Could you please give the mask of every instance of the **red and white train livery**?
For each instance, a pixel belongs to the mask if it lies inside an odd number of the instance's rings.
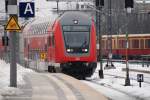
[[[57,71],[55,70],[55,66],[60,67],[61,71],[68,74],[75,76],[78,78],[83,78],[91,76],[94,72],[97,65],[96,63],[97,59],[96,52],[96,31],[94,21],[93,19],[83,12],[75,11],[69,11],[71,12],[66,12],[60,16],[54,19],[49,18],[48,21],[44,22],[37,23],[35,22],[31,24],[26,26],[24,30],[24,36],[25,46],[24,44],[25,56],[26,58],[34,60],[34,59],[38,53],[39,54],[42,52],[46,54],[46,56],[45,61],[48,62],[47,70],[50,71]]]

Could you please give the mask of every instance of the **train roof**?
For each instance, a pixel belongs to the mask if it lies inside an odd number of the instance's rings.
[[[36,19],[33,21],[27,24],[25,28],[24,29],[24,34],[28,34],[30,30],[30,33],[36,33],[37,29],[40,31],[41,28],[44,28],[45,32],[46,31],[48,27],[52,27],[54,23],[57,19],[61,22],[62,25],[75,25],[74,22],[74,20],[77,20],[78,22],[77,26],[78,25],[90,25],[91,23],[91,19],[90,15],[86,14],[85,12],[77,11],[67,11],[69,12],[64,12],[64,13],[60,15],[56,14],[50,16],[45,18],[40,18]]]
[[[26,25],[24,29],[24,33],[27,34],[29,34],[25,31],[30,31],[30,30],[34,31],[38,29],[43,28],[47,29],[47,27],[52,26],[55,21],[58,17],[58,15],[55,15],[46,17],[40,18],[38,18],[31,22]]]
[[[61,22],[63,25],[68,24],[72,25],[73,24],[75,23],[72,21],[77,20],[78,21],[78,25],[87,25],[91,24],[91,17],[87,14],[85,12],[79,11],[67,11],[69,12],[65,12],[64,14],[61,14],[63,15],[59,17],[61,18],[59,18]]]
[[[150,33],[146,33],[148,34],[128,34],[128,37],[143,37],[150,36]],[[125,34],[121,34],[117,35],[112,35],[112,37],[125,37],[127,35]],[[107,37],[111,35],[102,35],[102,37],[106,38]]]

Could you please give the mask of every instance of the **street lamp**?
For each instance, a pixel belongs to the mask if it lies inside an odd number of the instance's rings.
[[[128,57],[128,47],[129,49],[128,42],[128,33],[126,28],[126,75],[125,82],[125,86],[130,86],[130,81],[129,74],[129,70]],[[125,6],[127,14],[126,12],[127,16],[128,19],[128,14],[131,13],[132,8],[131,10],[132,7],[133,9],[133,2],[135,1],[131,0],[125,0]],[[127,21],[127,23],[128,23],[128,22]]]
[[[125,86],[130,86],[130,81],[129,74],[129,70],[128,57],[128,50],[129,46],[128,43],[129,45],[128,40],[128,32],[126,28],[126,75],[125,82]],[[131,8],[127,8],[126,11],[127,9],[127,19],[128,17],[128,13],[131,13]],[[128,23],[128,22],[127,21],[127,23]]]

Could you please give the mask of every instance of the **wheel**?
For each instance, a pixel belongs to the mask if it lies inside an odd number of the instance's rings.
[[[56,71],[54,67],[55,66],[48,66],[48,72],[50,72],[55,73]]]

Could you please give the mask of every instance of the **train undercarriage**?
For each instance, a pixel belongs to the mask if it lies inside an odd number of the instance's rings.
[[[89,77],[94,73],[97,66],[97,63],[95,62],[90,63],[82,62],[71,62],[67,63],[61,63],[60,65],[60,69],[59,71],[58,67],[55,67],[49,66],[48,69],[49,72],[57,72],[61,71],[63,73],[74,77],[78,79],[86,79],[84,78]]]

